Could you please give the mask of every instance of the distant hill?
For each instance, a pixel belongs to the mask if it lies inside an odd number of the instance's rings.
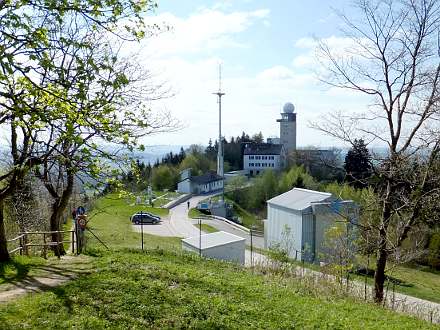
[[[152,164],[158,159],[161,160],[167,153],[171,152],[175,153],[179,153],[181,148],[187,149],[190,146],[186,145],[157,145],[155,146],[146,146],[144,152],[136,151],[130,154],[131,157],[147,164],[149,163]]]

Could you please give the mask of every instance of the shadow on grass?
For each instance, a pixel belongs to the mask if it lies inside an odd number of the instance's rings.
[[[61,267],[53,265],[49,265],[23,264],[13,260],[7,263],[0,264],[0,294],[3,292],[11,292],[11,290],[20,289],[30,292],[43,291],[51,289],[63,283],[76,278],[82,275],[90,274],[91,270],[88,262],[80,263],[76,263],[70,267]],[[7,286],[1,289],[1,284],[6,284]],[[32,269],[32,275],[29,274]],[[8,286],[10,284],[12,288]]]
[[[33,265],[29,264],[25,264],[18,262],[14,260],[11,260],[7,262],[0,263],[0,283],[12,283],[24,279],[28,274]]]

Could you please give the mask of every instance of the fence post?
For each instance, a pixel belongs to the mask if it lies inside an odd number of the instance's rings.
[[[21,255],[23,255],[23,237],[20,237],[19,240],[20,254]]]
[[[46,246],[46,235],[47,234],[43,233],[43,256],[46,260],[47,259]]]
[[[250,250],[251,255],[250,256],[251,264],[252,272],[253,270],[253,230],[251,225],[250,232],[250,238],[251,252]]]
[[[74,239],[75,239],[74,234],[74,230],[72,230],[71,233],[71,238],[72,250],[72,254],[76,253],[75,252],[75,248]]]
[[[56,253],[59,260],[60,258],[60,244],[63,244],[59,242],[59,237],[60,233],[58,230],[56,233],[56,244],[57,242],[56,249]]]
[[[23,240],[24,252],[26,256],[29,256],[28,238],[28,237],[26,232],[25,231],[23,238]]]

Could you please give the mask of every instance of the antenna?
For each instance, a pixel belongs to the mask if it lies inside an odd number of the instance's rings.
[[[217,167],[217,174],[222,177],[222,199],[224,202],[224,162],[223,143],[221,127],[221,99],[224,94],[226,93],[222,92],[221,79],[222,79],[221,72],[221,63],[219,63],[219,87],[217,92],[212,94],[217,95],[218,99],[217,98],[217,102],[219,106],[219,135],[218,146]]]

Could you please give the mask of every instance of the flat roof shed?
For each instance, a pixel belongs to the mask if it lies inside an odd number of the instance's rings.
[[[245,263],[245,243],[246,239],[223,231],[205,234],[184,239],[182,239],[182,248],[187,251],[199,253],[205,257],[210,258],[243,264]]]

